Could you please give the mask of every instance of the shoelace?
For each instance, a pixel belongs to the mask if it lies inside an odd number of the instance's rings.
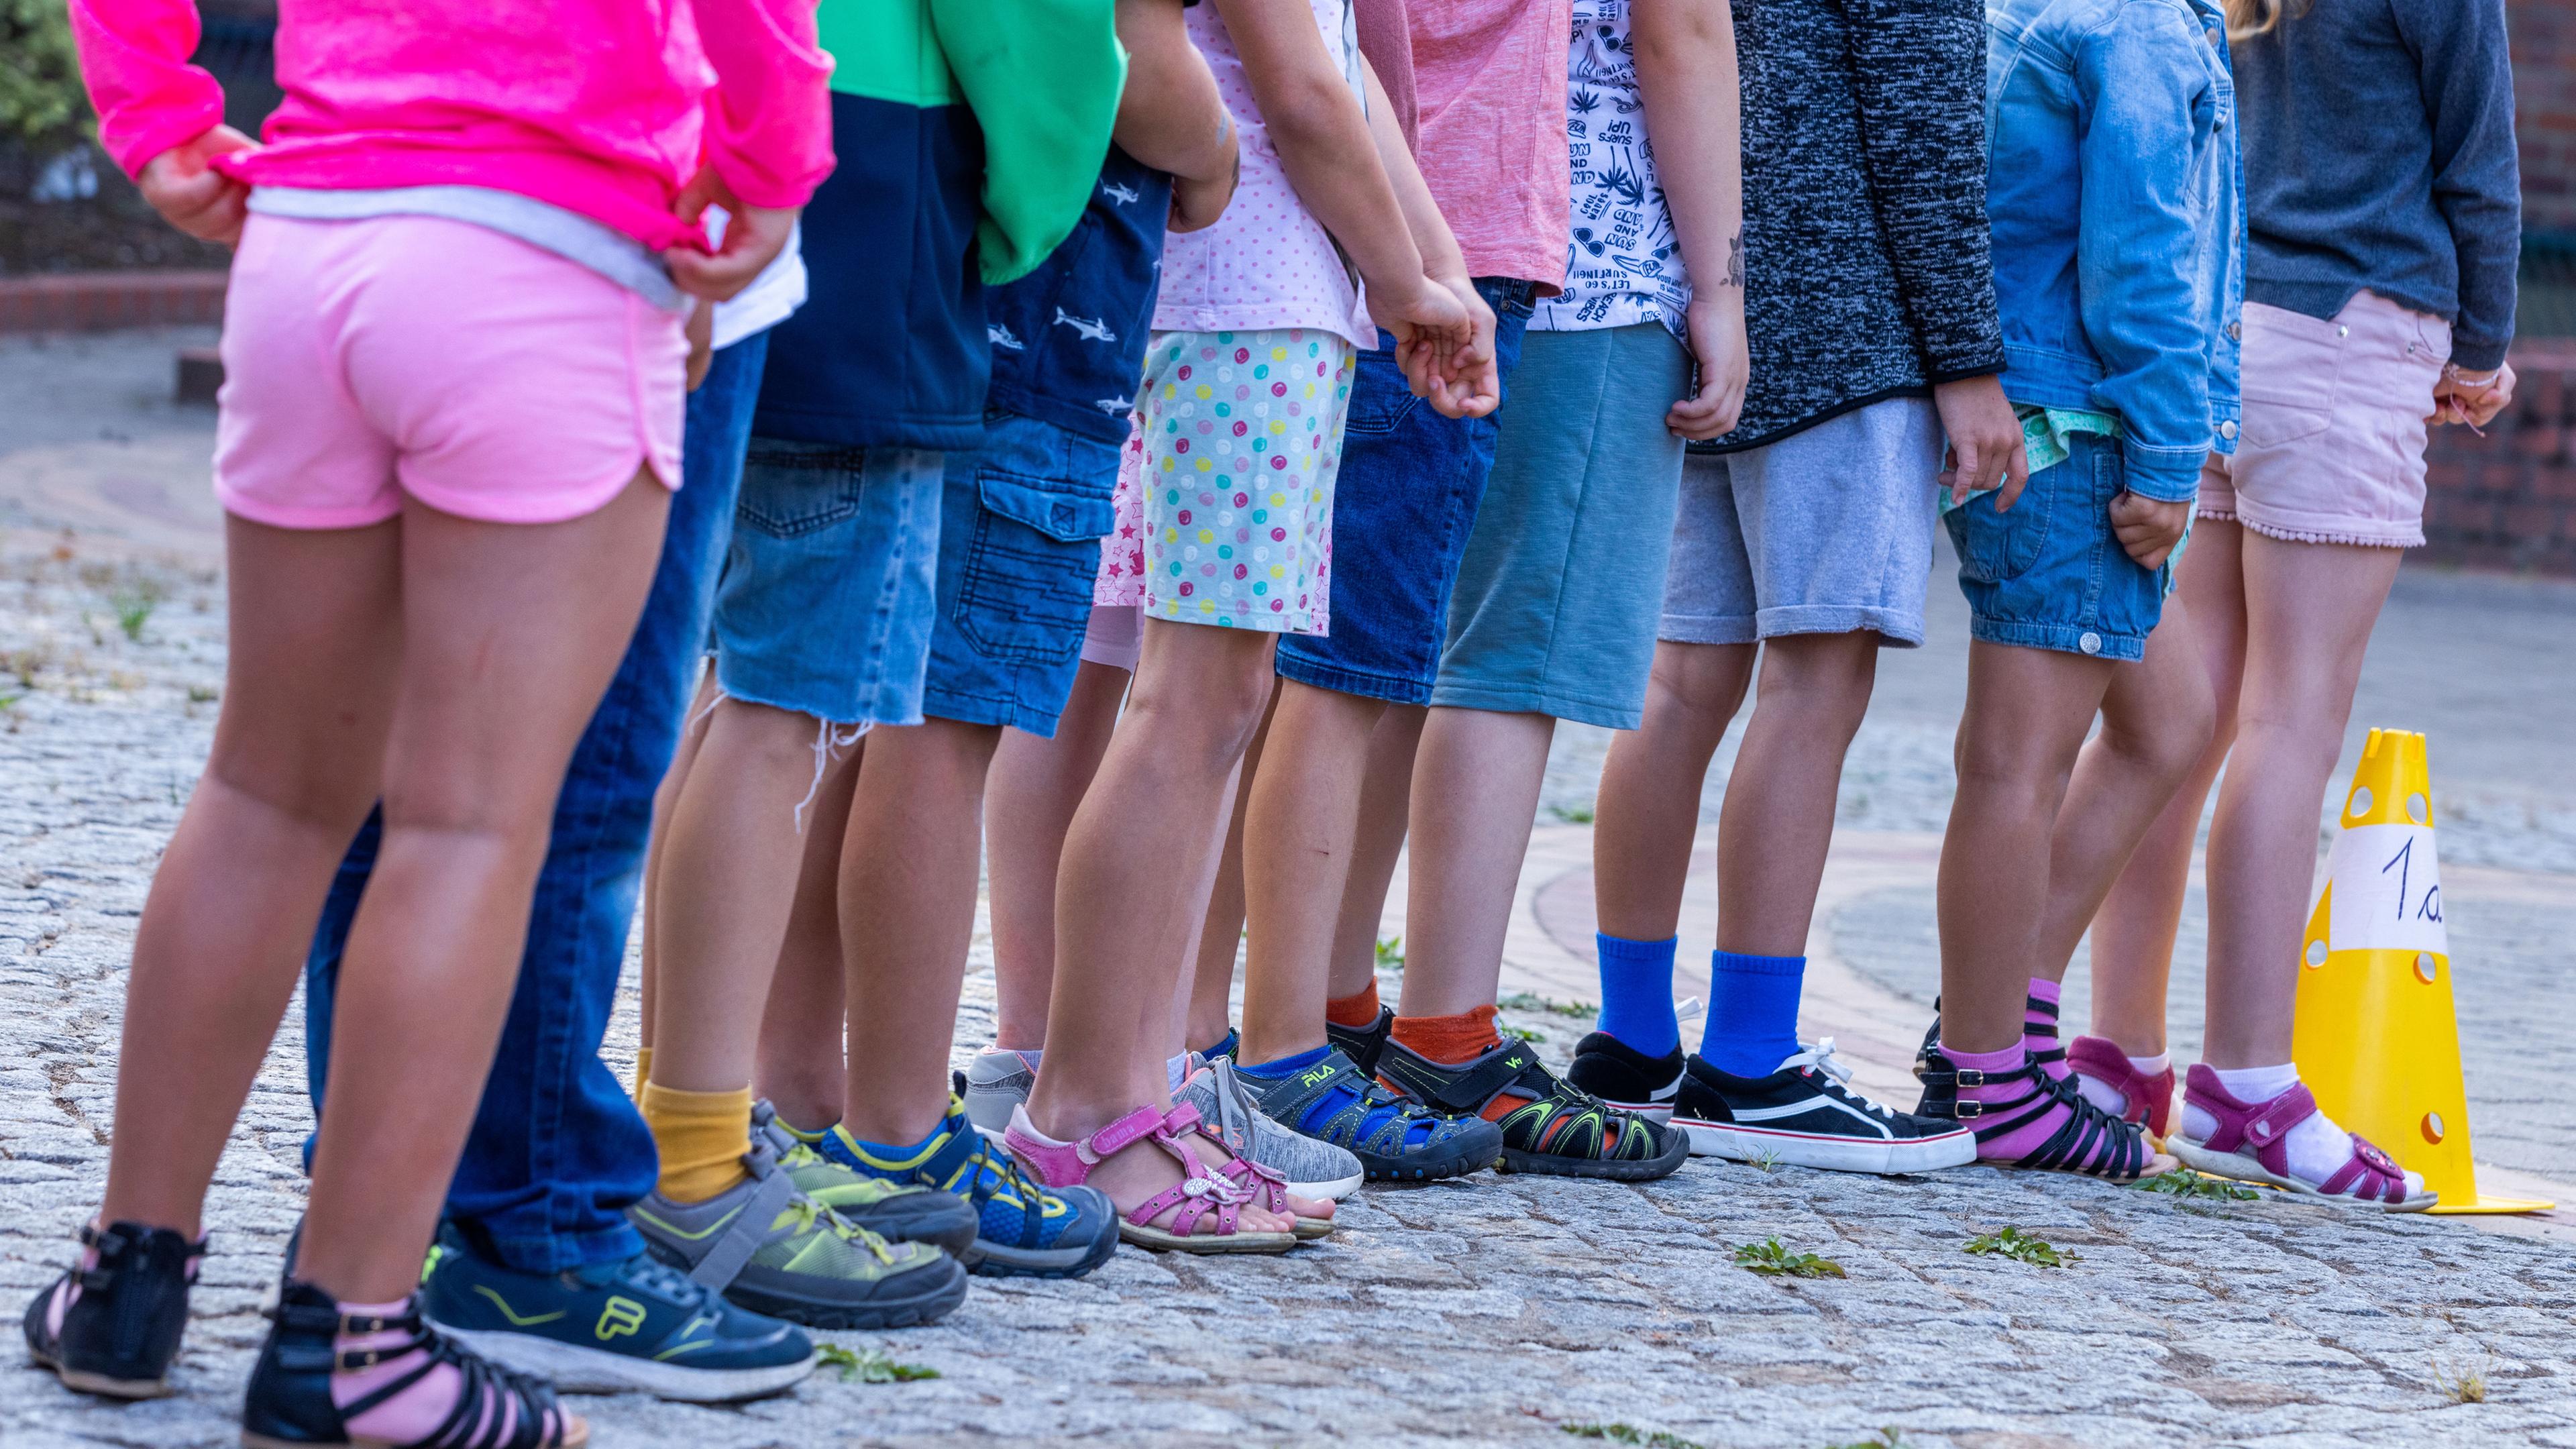
[[[1826,1076],[1836,1095],[1891,1120],[1894,1114],[1892,1109],[1848,1088],[1853,1069],[1837,1060],[1835,1038],[1827,1036],[1784,1060],[1780,1069],[1814,1070]]]
[[[795,1219],[796,1230],[800,1232],[812,1231],[819,1226],[846,1241],[858,1243],[885,1264],[891,1266],[895,1259],[889,1244],[878,1234],[843,1217],[801,1191],[790,1197],[780,1217]]]
[[[1045,1203],[1051,1200],[1042,1188],[1030,1182],[1023,1174],[1017,1159],[1004,1152],[997,1158],[987,1142],[976,1147],[969,1161],[975,1169],[974,1184],[969,1193],[970,1199],[980,1204],[998,1193],[1006,1186],[1028,1210],[1043,1213]],[[1002,1180],[991,1187],[986,1186],[983,1174],[988,1168]]]

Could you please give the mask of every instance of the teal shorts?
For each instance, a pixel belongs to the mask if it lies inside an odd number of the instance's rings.
[[[1613,328],[1527,332],[1500,425],[1492,471],[1460,564],[1431,705],[1540,714],[1612,728],[1636,728],[1641,718],[1662,607],[1684,459],[1684,441],[1665,427],[1665,414],[1690,386],[1691,360],[1677,339],[1658,323]]]

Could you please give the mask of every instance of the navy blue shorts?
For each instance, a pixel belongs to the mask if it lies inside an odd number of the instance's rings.
[[[1117,445],[1018,414],[989,413],[981,451],[948,455],[941,513],[936,609],[922,709],[926,715],[973,724],[1004,725],[1042,736],[1053,735],[1078,669],[1101,552],[1099,540],[1112,528],[1112,495],[1120,460]]]
[[[1334,503],[1330,622],[1328,635],[1283,635],[1276,652],[1277,674],[1311,686],[1408,705],[1427,705],[1438,670],[1459,563],[1492,467],[1498,425],[1493,414],[1481,419],[1448,419],[1411,393],[1394,359],[1392,340],[1381,333],[1381,349],[1361,354],[1349,409]],[[1480,278],[1475,285],[1497,314],[1497,360],[1506,380],[1517,360],[1535,289],[1526,281]]]

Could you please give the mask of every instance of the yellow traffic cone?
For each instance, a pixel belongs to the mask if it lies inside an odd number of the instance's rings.
[[[2327,879],[2304,935],[2293,1048],[2301,1075],[2324,1111],[2340,1125],[2372,1141],[2439,1195],[2435,1213],[2515,1213],[2547,1210],[2550,1202],[2481,1195],[2476,1185],[2460,1058],[2424,736],[2420,733],[2373,728],[2345,799],[2340,831],[2330,850]]]

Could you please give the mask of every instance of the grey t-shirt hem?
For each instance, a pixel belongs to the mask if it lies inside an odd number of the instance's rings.
[[[307,220],[348,220],[397,215],[431,216],[483,226],[567,259],[633,291],[660,310],[680,311],[685,299],[658,258],[635,239],[571,210],[513,192],[467,185],[432,185],[377,189],[255,188],[248,202],[250,211]]]

